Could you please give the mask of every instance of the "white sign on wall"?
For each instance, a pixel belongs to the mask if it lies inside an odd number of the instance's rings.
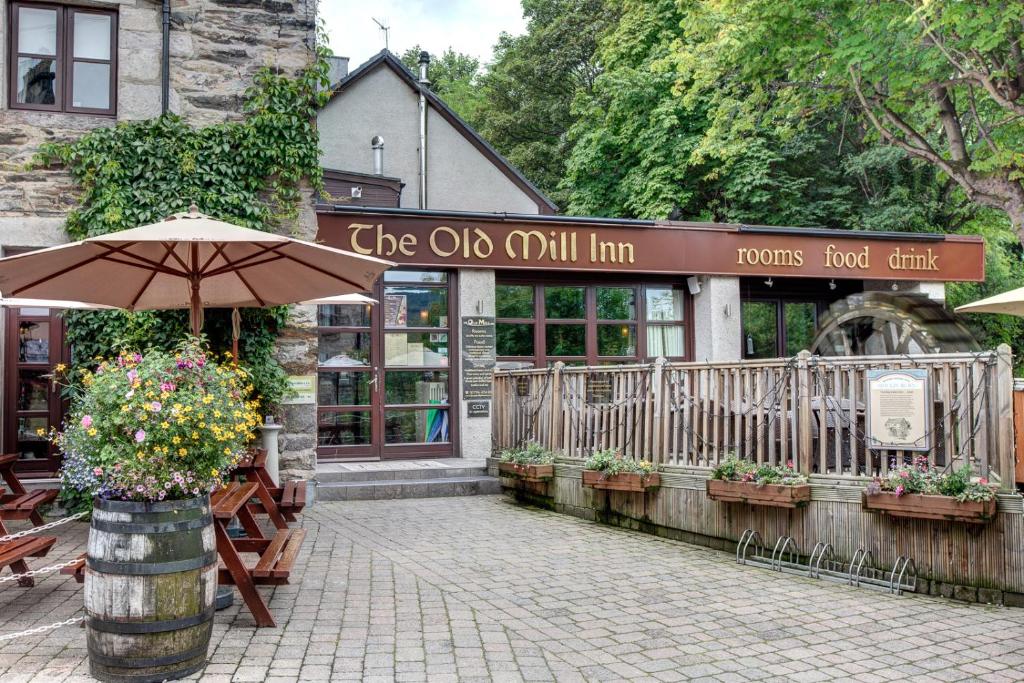
[[[901,370],[867,370],[867,401],[866,422],[867,444],[870,449],[885,450],[929,451],[931,446],[931,416],[932,410],[928,371],[919,369]]]

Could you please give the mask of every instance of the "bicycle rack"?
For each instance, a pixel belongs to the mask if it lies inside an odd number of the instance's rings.
[[[749,528],[743,532],[737,545],[736,558],[737,563],[761,566],[772,571],[785,572],[822,580],[827,580],[852,586],[885,591],[895,595],[915,591],[917,579],[916,564],[912,558],[905,556],[898,557],[891,570],[876,569],[874,555],[864,548],[858,548],[848,563],[836,557],[834,546],[826,541],[818,542],[811,551],[806,563],[803,562],[798,547],[791,536],[781,536],[776,542],[770,555],[761,535],[755,529]]]

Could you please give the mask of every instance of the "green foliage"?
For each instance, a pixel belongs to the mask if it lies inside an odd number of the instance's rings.
[[[956,498],[959,502],[974,501],[988,501],[995,497],[995,490],[986,479],[973,477],[970,464],[948,472],[931,466],[925,456],[916,456],[911,464],[898,465],[894,462],[886,475],[877,477],[868,485],[868,493],[891,492],[899,496],[910,494],[941,495]]]
[[[479,120],[484,98],[480,89],[480,60],[466,54],[458,53],[449,47],[441,56],[431,55],[431,63],[429,68],[430,90],[435,93],[462,118],[475,127]],[[415,74],[419,74],[419,56],[422,50],[417,44],[403,52],[400,59],[406,67]]]
[[[322,185],[316,113],[329,95],[327,49],[318,47],[314,63],[293,78],[267,67],[260,70],[245,94],[242,119],[196,128],[169,114],[151,120],[122,122],[113,127],[96,129],[75,140],[43,145],[34,162],[38,165],[63,165],[82,188],[81,204],[67,215],[67,232],[75,240],[156,222],[195,203],[204,214],[256,230],[295,230],[304,181],[319,190]],[[121,312],[68,312],[68,340],[72,347],[74,366],[80,367],[116,348],[171,350],[188,334],[188,317],[185,311]],[[240,354],[251,370],[262,409],[271,411],[286,392],[285,372],[273,357],[276,333],[287,317],[287,308],[241,311]],[[204,333],[215,352],[231,349],[230,311],[207,310]]]
[[[522,465],[552,464],[554,461],[555,453],[549,450],[536,443],[531,442],[521,449],[511,449],[503,451],[499,454],[499,459],[503,462],[507,462]]]
[[[602,67],[596,56],[597,39],[607,28],[615,25],[617,14],[615,3],[605,0],[522,0],[523,12],[528,21],[527,32],[519,36],[502,34],[495,49],[494,61],[480,80],[483,106],[474,124],[483,136],[560,206],[566,206],[569,194],[560,188],[565,174],[566,161],[573,144],[567,134],[575,118],[571,110],[572,99],[579,93],[589,94]]]
[[[783,465],[756,464],[750,461],[740,459],[734,456],[730,456],[713,470],[710,479],[720,480],[748,482],[760,485],[793,485],[804,484],[808,482],[808,478],[804,475],[795,471],[790,463]]]
[[[648,477],[655,469],[654,465],[649,460],[624,458],[621,452],[615,449],[607,449],[603,450],[595,450],[592,454],[584,463],[584,469],[603,472],[605,477],[623,473],[631,473],[640,474],[642,478]]]

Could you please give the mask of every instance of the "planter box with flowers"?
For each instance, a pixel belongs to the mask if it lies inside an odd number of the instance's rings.
[[[582,483],[584,487],[610,491],[643,492],[650,488],[660,486],[660,475],[655,471],[652,463],[646,460],[636,460],[624,458],[621,453],[612,448],[604,451],[595,451],[592,456],[585,461],[582,476]]]
[[[806,506],[810,500],[810,486],[806,476],[796,472],[790,463],[784,466],[760,465],[732,457],[715,468],[706,483],[706,491],[709,498],[723,502],[735,502],[774,507],[794,508]]]
[[[183,343],[176,352],[121,353],[115,360],[102,362],[93,370],[82,371],[80,384],[72,388],[72,407],[62,431],[53,436],[64,458],[61,474],[64,490],[94,497],[92,521],[88,542],[84,591],[90,671],[98,680],[161,680],[184,677],[204,666],[212,625],[218,566],[210,497],[241,457],[259,423],[256,403],[248,400],[253,388],[246,370],[233,363],[219,364],[194,340]]]
[[[996,512],[995,491],[984,478],[972,478],[969,465],[949,473],[929,466],[926,457],[918,456],[911,465],[894,466],[885,477],[876,477],[866,489],[862,498],[863,508],[892,516],[973,523],[985,523],[994,519]]]
[[[522,449],[512,449],[504,451],[500,454],[499,471],[503,487],[516,492],[547,496],[549,482],[554,476],[554,453],[535,443],[531,443]]]

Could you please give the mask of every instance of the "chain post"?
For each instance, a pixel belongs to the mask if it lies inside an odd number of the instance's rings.
[[[811,426],[812,415],[811,402],[810,359],[812,355],[808,350],[803,350],[797,356],[797,375],[798,409],[797,460],[799,472],[808,476],[812,470],[813,448],[813,438]]]
[[[564,419],[562,405],[562,371],[565,365],[563,361],[558,361],[553,364],[550,389],[549,442],[547,446],[549,450],[563,452],[567,441],[561,431]]]

